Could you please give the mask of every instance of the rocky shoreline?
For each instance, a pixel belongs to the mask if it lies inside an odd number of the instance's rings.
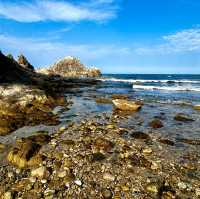
[[[1,173],[0,192],[3,198],[142,198],[162,198],[166,199],[171,198],[199,198],[200,194],[199,183],[199,175],[200,167],[198,145],[193,145],[192,151],[177,151],[172,140],[165,139],[161,139],[156,132],[147,133],[143,132],[138,132],[130,128],[119,127],[122,121],[126,122],[127,118],[116,112],[111,115],[97,115],[94,119],[82,120],[81,124],[73,123],[62,127],[56,132],[50,136],[44,132],[38,132],[33,136],[26,138],[18,139],[7,155],[7,159],[10,164],[5,164],[1,169]]]
[[[135,199],[179,199],[200,198],[200,139],[179,137],[175,139],[172,135],[178,134],[193,128],[192,124],[199,125],[199,106],[186,108],[178,107],[178,113],[174,113],[174,107],[169,111],[168,105],[163,106],[156,104],[148,104],[141,100],[131,99],[128,95],[121,94],[103,95],[97,91],[95,87],[101,87],[100,82],[94,79],[66,78],[56,75],[39,74],[31,69],[30,64],[25,63],[29,69],[22,67],[13,59],[0,54],[0,65],[8,67],[1,67],[0,80],[0,134],[3,138],[8,134],[13,137],[13,131],[24,126],[33,126],[39,124],[55,125],[60,124],[60,118],[63,114],[59,112],[61,108],[65,117],[74,106],[76,115],[81,114],[79,121],[72,120],[59,126],[56,131],[51,134],[47,131],[36,131],[30,135],[16,137],[14,142],[0,143],[0,197],[4,199],[25,198],[29,199],[80,198]],[[74,99],[68,96],[76,96],[84,108],[80,108]],[[101,107],[103,111],[96,112],[90,108],[92,103],[97,108]],[[179,111],[185,109],[188,114]]]

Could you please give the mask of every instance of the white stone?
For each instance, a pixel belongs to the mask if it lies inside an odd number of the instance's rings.
[[[83,185],[82,184],[82,182],[78,179],[74,181],[75,184],[79,186]]]

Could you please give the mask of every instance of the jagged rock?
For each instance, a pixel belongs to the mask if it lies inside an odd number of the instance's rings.
[[[23,67],[32,71],[34,71],[34,67],[28,62],[27,58],[23,55],[19,55],[18,58],[18,64],[19,64]]]
[[[43,161],[43,157],[39,154],[39,152],[43,144],[47,144],[50,140],[50,136],[41,132],[36,135],[25,138],[18,139],[16,142],[16,146],[11,149],[7,156],[7,160],[14,165],[18,166],[20,168],[24,168],[24,167],[37,165]]]
[[[138,111],[142,106],[134,101],[130,101],[121,99],[115,99],[117,100],[112,100],[113,103],[116,108],[123,111]]]
[[[26,70],[18,64],[15,60],[8,57],[4,55],[0,52],[0,83],[26,83],[33,84],[34,81],[32,77],[32,73],[30,71]]]
[[[95,68],[87,68],[81,63],[79,59],[78,59],[74,57],[68,56],[61,60],[60,60],[48,68],[43,68],[38,70],[38,72],[51,75],[57,75],[65,77],[97,77],[101,76],[101,73],[99,69]]]

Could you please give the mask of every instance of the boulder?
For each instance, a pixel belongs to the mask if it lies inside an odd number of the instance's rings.
[[[11,149],[7,156],[7,160],[12,164],[20,168],[25,168],[23,167],[38,165],[42,162],[44,157],[42,157],[39,153],[40,150],[43,144],[47,144],[50,140],[50,136],[49,136],[43,132],[34,135],[27,138],[22,138],[17,140],[16,142],[16,146]]]
[[[117,100],[112,100],[113,103],[117,110],[118,109],[124,111],[139,111],[137,110],[141,109],[142,106],[136,102],[134,101],[130,101],[122,99],[115,99]]]

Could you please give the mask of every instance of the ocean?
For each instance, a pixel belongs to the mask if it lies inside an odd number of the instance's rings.
[[[195,104],[200,103],[200,75],[185,75],[163,74],[133,74],[135,75],[129,74],[104,74],[101,80],[103,83],[102,87],[99,92],[118,93],[123,93],[136,98],[142,98],[148,101],[154,101],[164,103],[173,103],[177,104],[180,103],[184,103]]]

